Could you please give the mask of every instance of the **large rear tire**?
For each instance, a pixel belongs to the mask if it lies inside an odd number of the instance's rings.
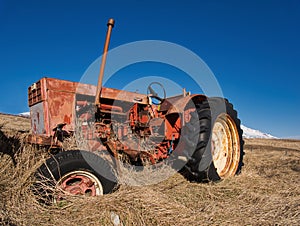
[[[199,181],[214,181],[233,176],[236,174],[240,173],[243,163],[243,154],[244,156],[243,146],[242,131],[240,127],[240,121],[237,116],[237,112],[233,109],[233,105],[223,98],[210,98],[200,103],[194,103],[196,110],[191,113],[191,120],[183,127],[183,135],[190,153],[192,153],[186,165],[189,179]]]
[[[60,195],[53,196],[53,190],[60,190],[68,194],[74,195],[97,196],[110,193],[116,188],[117,182],[113,167],[105,160],[99,156],[93,153],[85,151],[73,150],[75,151],[70,151],[62,152],[48,159],[37,171],[36,176],[39,182],[36,184],[43,185],[38,188],[39,193],[43,196],[48,195],[47,199],[51,198],[54,202],[59,200]]]

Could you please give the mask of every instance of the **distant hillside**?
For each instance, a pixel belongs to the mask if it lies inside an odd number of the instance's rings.
[[[30,119],[27,117],[26,117],[19,115],[15,115],[0,113],[0,127],[2,132],[12,132],[17,131],[22,133],[31,131],[30,130]]]

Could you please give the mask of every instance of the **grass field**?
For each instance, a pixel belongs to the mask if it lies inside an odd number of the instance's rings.
[[[167,180],[151,186],[135,187],[123,185],[115,192],[111,194],[95,198],[68,197],[63,205],[42,206],[29,188],[34,180],[33,173],[47,155],[47,151],[24,144],[24,139],[29,130],[30,124],[27,118],[0,115],[0,225],[115,225],[119,222],[122,225],[299,225],[300,219],[300,141],[290,140],[275,140],[249,139],[245,140],[245,156],[244,161],[245,165],[240,175],[215,183],[190,183],[178,172]]]

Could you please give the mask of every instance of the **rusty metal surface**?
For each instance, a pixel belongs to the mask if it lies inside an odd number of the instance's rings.
[[[179,139],[182,125],[182,118],[189,116],[189,112],[185,113],[187,106],[192,100],[203,99],[207,97],[200,95],[185,96],[181,95],[169,98],[163,102],[160,111],[159,106],[149,105],[149,99],[148,95],[102,87],[100,102],[101,102],[101,112],[107,115],[109,122],[102,124],[97,122],[92,128],[87,128],[82,124],[81,128],[83,133],[89,144],[92,151],[110,149],[116,157],[120,153],[125,153],[133,159],[138,158],[142,159],[147,158],[152,162],[167,158],[170,151],[175,150],[176,146],[175,140]],[[53,130],[60,124],[66,124],[62,128],[67,134],[75,130],[76,106],[85,107],[94,105],[93,100],[96,90],[96,86],[56,79],[50,78],[42,78],[42,79],[28,89],[31,96],[30,108],[32,117],[32,135],[30,139],[32,143],[55,146],[61,146],[60,141]],[[125,121],[129,119],[127,126],[120,126],[116,133],[120,134],[121,137],[126,136],[130,129],[139,137],[143,139],[150,136],[159,136],[160,141],[153,150],[142,150],[130,147],[125,144],[108,139],[111,133],[111,114],[123,116]],[[83,121],[92,120],[93,113],[82,111],[78,117]],[[76,100],[77,94],[83,95],[83,98]],[[31,97],[38,93],[42,94],[37,98]],[[161,130],[162,134],[155,134]],[[101,143],[101,138],[105,143]]]
[[[75,93],[79,94],[88,95],[94,96],[96,92],[96,86],[88,84],[79,83],[77,82],[73,82],[65,80],[49,78],[44,78],[46,81],[46,87],[44,87],[45,90],[49,89],[49,90],[61,92],[70,93],[75,94]]]
[[[33,106],[32,105],[40,102],[45,98],[42,95],[41,82],[42,80],[39,81],[31,85],[28,89],[28,100],[29,106]]]
[[[88,100],[75,100],[77,94],[94,97],[96,86],[62,80],[47,78],[43,78],[38,82],[40,86],[33,85],[34,89],[29,88],[29,92],[36,92],[37,87],[40,89],[41,97],[37,102],[31,102],[32,128],[33,135],[30,138],[31,143],[60,146],[60,144],[53,130],[59,124],[66,124],[62,129],[68,133],[75,130],[75,119],[76,115],[75,108],[75,104],[82,107],[88,106],[90,104]],[[149,107],[149,99],[147,95],[141,94],[109,88],[102,87],[101,98],[101,111],[106,114],[124,114],[131,122],[130,126],[142,137],[149,136],[153,131],[151,132],[152,128],[160,126],[165,129],[161,139],[164,137],[169,140],[179,139],[181,124],[179,114],[168,114],[166,119],[162,114],[157,112],[156,106]],[[106,144],[116,156],[118,151],[124,152],[133,158],[139,153],[140,158],[148,156],[151,162],[155,160],[167,158],[169,149],[172,142],[164,142],[157,146],[156,151],[152,150],[154,154],[146,154],[141,150],[134,150],[117,142],[106,142]],[[83,133],[88,140],[92,150],[107,149],[96,139],[106,139],[111,132],[109,124],[99,127],[97,123],[94,130],[87,129],[82,125]],[[82,112],[79,118],[83,120],[90,120],[92,116],[90,112]],[[125,125],[123,130],[117,131],[124,136],[128,133],[128,129]],[[185,99],[181,96],[172,99],[176,99],[178,103]],[[131,120],[129,112],[135,111],[135,117]],[[158,118],[148,125],[152,117]],[[184,103],[191,99],[186,97]],[[159,121],[158,125],[155,124]]]
[[[110,18],[107,24],[108,27],[106,37],[105,43],[103,51],[102,60],[101,64],[100,69],[98,80],[96,95],[95,102],[95,106],[96,104],[99,108],[100,100],[100,95],[102,87],[102,83],[104,72],[106,61],[107,53],[109,45],[112,28],[114,27],[114,20]]]
[[[29,134],[27,137],[27,142],[33,144],[43,145],[46,146],[50,146],[54,148],[58,148],[61,147],[61,143],[55,143],[53,137],[49,137],[49,136],[33,134]]]
[[[49,132],[53,130],[58,124],[64,123],[67,125],[63,128],[68,131],[74,131],[75,127],[74,123],[75,119],[74,110],[74,97],[75,99],[74,93],[70,93],[58,91],[49,90],[47,91],[48,97],[48,101],[49,125]]]
[[[75,112],[75,97],[76,93],[78,94],[91,95],[91,96],[95,93],[96,87],[91,85],[84,84],[62,80],[55,79],[51,78],[43,78],[28,88],[29,94],[29,103],[31,115],[32,134],[42,134],[48,136],[53,135],[53,129],[59,124],[66,123],[65,130],[70,131],[74,131]],[[36,95],[38,93],[41,95]]]
[[[100,181],[96,176],[89,172],[87,171],[77,170],[69,173],[63,176],[58,182],[58,187],[63,191],[69,194],[75,195],[94,196],[103,195],[103,189],[102,185]],[[56,201],[60,201],[62,199],[60,195],[61,194],[59,194]]]
[[[149,102],[147,95],[138,93],[121,90],[110,88],[103,87],[101,93],[101,98],[110,99],[128,102],[144,104],[148,104]],[[100,100],[101,102],[101,99]]]
[[[166,103],[162,103],[166,105],[167,106],[162,106],[161,109],[165,109],[168,111],[167,114],[177,113],[180,112],[184,112],[184,111],[187,107],[194,108],[196,107],[193,104],[189,106],[188,104],[193,100],[195,103],[200,102],[206,99],[207,98],[205,95],[197,94],[193,94],[195,95],[185,96],[187,97],[175,98],[170,100],[166,99],[167,100]]]
[[[66,123],[65,129],[69,131],[73,131],[74,127],[73,123],[74,119],[75,99],[75,94],[79,94],[91,96],[94,96],[96,91],[96,86],[74,82],[50,78],[43,78],[28,88],[29,94],[29,104],[33,118],[32,125],[33,133],[51,135],[51,130],[56,127],[57,124]],[[148,104],[149,101],[147,95],[104,87],[102,89],[101,98],[143,104]],[[121,112],[121,108],[117,106],[112,106],[108,108]],[[107,109],[107,105],[103,106]],[[41,95],[37,95],[38,92]]]
[[[174,141],[179,139],[182,125],[182,116],[186,110],[186,106],[193,98],[204,99],[203,95],[185,96],[181,95],[169,98],[162,104],[163,111],[159,110],[159,106],[149,105],[149,99],[148,95],[102,87],[100,102],[101,102],[101,112],[108,115],[105,123],[101,122],[96,122],[92,128],[87,127],[83,124],[81,125],[82,133],[88,141],[91,151],[108,149],[117,157],[118,153],[125,153],[132,159],[140,158],[143,162],[147,157],[151,163],[167,158],[170,152],[176,148],[176,143]],[[30,103],[32,119],[32,135],[30,139],[31,143],[55,146],[61,146],[60,141],[53,130],[60,124],[66,124],[62,128],[67,134],[75,130],[76,106],[83,108],[94,105],[93,100],[96,90],[96,86],[85,84],[50,78],[43,78],[37,82],[41,85],[33,85],[33,90],[30,86],[29,90],[32,94],[36,93],[36,89],[40,89],[41,97],[38,101]],[[127,126],[120,126],[116,132],[120,137],[127,136],[130,129],[139,137],[144,139],[150,136],[156,136],[161,139],[154,149],[148,150],[142,150],[123,144],[119,141],[113,141],[109,139],[111,132],[112,114],[123,116],[125,121],[129,119]],[[84,111],[77,117],[84,122],[92,119],[94,113]],[[77,94],[84,95],[80,99],[76,99]],[[166,113],[165,109],[170,109]]]

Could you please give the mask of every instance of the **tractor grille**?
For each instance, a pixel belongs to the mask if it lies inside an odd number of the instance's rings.
[[[41,83],[41,82],[39,81],[31,85],[28,89],[28,101],[29,107],[33,105],[42,101]]]

